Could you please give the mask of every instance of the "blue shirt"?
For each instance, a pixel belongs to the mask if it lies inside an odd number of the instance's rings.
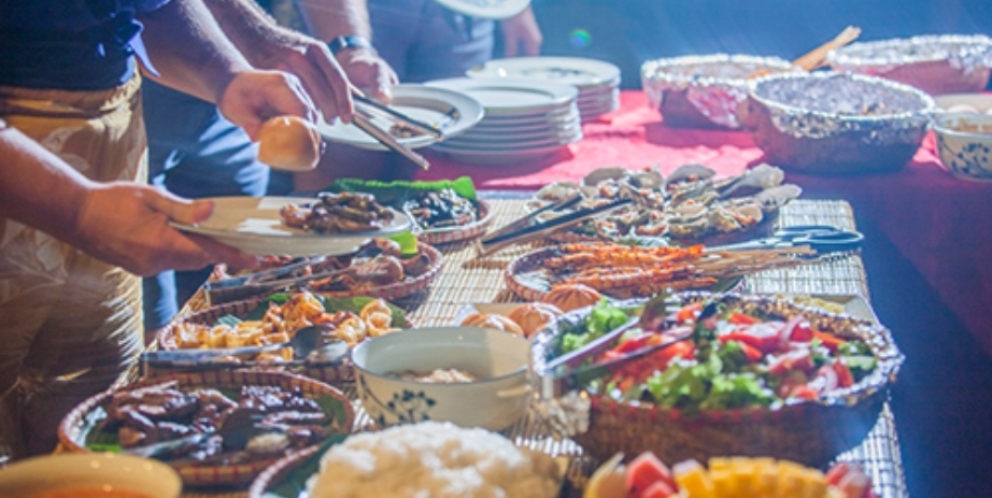
[[[134,52],[144,53],[139,37],[143,25],[134,17],[140,12],[147,12],[159,8],[170,0],[0,0],[0,85],[20,87],[74,90],[91,90],[111,88],[128,80],[135,72]]]

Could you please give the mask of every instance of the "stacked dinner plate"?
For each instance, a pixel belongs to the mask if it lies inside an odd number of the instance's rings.
[[[619,95],[620,71],[618,67],[606,62],[590,59],[562,57],[521,57],[515,58],[493,60],[479,67],[471,69],[467,74],[470,78],[502,78],[529,79],[560,82],[575,86],[579,93],[577,103],[583,121],[590,120],[619,108]]]
[[[463,78],[428,82],[429,86],[462,92],[480,102],[485,110],[483,120],[460,135],[436,144],[431,147],[460,161],[488,164],[498,164],[518,162],[545,156],[556,152],[566,145],[582,138],[579,113],[576,103],[578,92],[574,86],[554,82],[503,78],[485,79],[467,79]]]

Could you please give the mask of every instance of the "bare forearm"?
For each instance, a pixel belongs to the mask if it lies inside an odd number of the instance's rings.
[[[204,0],[207,6],[217,20],[224,33],[255,67],[272,69],[272,61],[267,59],[269,47],[288,46],[301,43],[305,37],[300,33],[281,27],[253,0]]]
[[[52,153],[14,128],[0,130],[0,187],[0,215],[41,230],[67,242],[73,241],[76,218],[93,183]]]
[[[211,102],[218,102],[224,90],[235,74],[252,69],[251,65],[226,36],[202,0],[174,0],[164,7],[141,17],[145,27],[143,38],[149,51],[152,63],[160,74],[156,79],[164,84]]]
[[[315,37],[328,41],[340,36],[360,36],[372,40],[372,36],[366,0],[305,0],[300,3],[301,9]]]

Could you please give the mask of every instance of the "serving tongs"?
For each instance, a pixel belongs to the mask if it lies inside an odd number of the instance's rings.
[[[368,114],[360,111],[353,115],[352,123],[357,127],[375,139],[387,148],[396,152],[408,159],[425,170],[429,169],[430,165],[425,158],[408,147],[399,142],[387,131],[380,128],[369,119]]]
[[[579,349],[545,362],[536,362],[533,369],[539,381],[538,391],[542,399],[560,398],[572,391],[584,388],[592,381],[607,376],[623,365],[656,353],[689,338],[693,331],[690,327],[677,334],[668,332],[670,338],[658,344],[647,346],[603,362],[595,362],[595,358],[610,349],[621,335],[638,326],[644,328],[647,333],[655,333],[658,327],[657,318],[643,314],[639,317],[633,317],[621,326],[607,333]],[[696,321],[700,321],[716,313],[717,307],[713,305],[704,307]],[[645,304],[645,310],[653,306],[659,306],[663,315],[667,302],[664,297]],[[592,363],[586,364],[590,359]]]
[[[375,111],[390,116],[400,123],[411,127],[419,131],[430,135],[434,137],[438,140],[443,140],[445,136],[443,131],[435,126],[416,119],[367,97],[354,92],[352,96],[355,101],[362,105],[358,107],[366,106]]]
[[[539,216],[545,212],[567,209],[580,201],[582,196],[576,195],[561,202],[547,205],[513,222],[481,240],[477,247],[478,255],[483,256],[494,253],[510,245],[521,243],[544,238],[553,233],[570,228],[590,218],[602,215],[626,206],[634,202],[631,198],[621,199],[599,207],[577,210],[546,221],[538,221]]]

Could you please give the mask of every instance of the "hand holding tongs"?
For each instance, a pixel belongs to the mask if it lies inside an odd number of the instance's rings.
[[[513,244],[544,238],[555,232],[572,227],[590,218],[610,212],[632,203],[631,198],[621,199],[605,205],[593,208],[579,210],[542,222],[536,221],[540,215],[549,211],[563,210],[581,201],[581,196],[577,194],[560,202],[547,205],[513,222],[482,239],[478,248],[479,256],[487,255]]]

